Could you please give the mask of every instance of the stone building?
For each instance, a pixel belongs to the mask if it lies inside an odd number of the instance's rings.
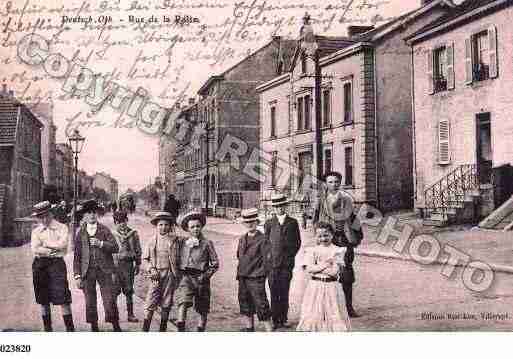
[[[98,172],[93,175],[93,188],[97,188],[102,189],[107,193],[109,197],[108,201],[118,200],[118,182],[108,174],[104,172]]]
[[[57,128],[53,120],[53,103],[39,103],[30,108],[31,110],[44,125],[41,136],[41,152],[43,164],[44,182],[45,185],[49,185],[56,186],[56,136]]]
[[[510,23],[513,16],[513,9],[511,1],[466,0],[455,8],[452,12],[435,20],[408,38],[412,51],[414,95],[415,195],[415,206],[427,215],[436,224],[444,224],[455,219],[470,219],[477,214],[467,211],[469,205],[480,199],[481,203],[490,202],[490,196],[493,192],[493,169],[513,162],[513,125],[510,120],[513,109],[513,101],[510,96],[513,90],[513,68],[511,64],[513,53],[513,28]],[[492,198],[490,207],[481,209],[480,215],[486,215],[496,204]]]
[[[320,118],[322,173],[332,170],[340,172],[343,176],[342,187],[355,198],[357,203],[368,203],[384,211],[413,207],[413,174],[411,86],[411,49],[402,39],[453,8],[453,3],[449,1],[430,1],[423,3],[420,7],[376,28],[361,26],[350,26],[346,37],[332,37],[310,34],[319,54],[320,90]],[[273,192],[286,192],[299,203],[306,206],[314,200],[305,181],[311,181],[316,176],[317,160],[315,62],[313,57],[305,55],[302,44],[304,33],[298,42],[289,72],[274,78],[257,88],[260,95],[261,131],[261,146],[264,152],[268,170],[262,176],[262,202],[266,202]]]
[[[8,92],[5,84],[0,97],[0,245],[10,245],[16,241],[15,235],[16,229],[14,219],[30,215],[33,205],[42,199],[43,169],[41,155],[41,131],[43,124],[27,107],[16,100],[12,92]]]

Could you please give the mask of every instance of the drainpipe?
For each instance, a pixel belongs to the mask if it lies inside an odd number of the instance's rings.
[[[412,144],[413,164],[414,186],[414,191],[413,195],[414,203],[414,207],[416,206],[416,202],[418,198],[417,195],[418,183],[417,178],[416,145],[416,131],[415,108],[415,92],[414,69],[414,51],[413,44],[411,44],[411,94],[412,118]]]
[[[374,137],[375,155],[375,159],[376,167],[375,171],[376,201],[376,208],[380,209],[380,205],[379,180],[379,174],[378,172],[380,167],[379,154],[378,131],[378,118],[377,101],[378,99],[377,94],[378,90],[377,85],[377,74],[376,53],[376,49],[373,45],[372,52],[373,50],[373,60],[374,82],[374,122],[375,130]]]

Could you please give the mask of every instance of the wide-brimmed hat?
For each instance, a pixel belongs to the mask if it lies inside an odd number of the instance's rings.
[[[30,215],[36,217],[41,216],[46,214],[51,211],[52,206],[50,202],[48,201],[42,201],[44,202],[40,202],[33,206],[33,213]]]
[[[285,195],[281,194],[276,194],[271,197],[271,204],[273,207],[277,207],[285,205],[289,203],[289,201]]]
[[[252,208],[244,210],[241,213],[241,221],[244,223],[258,222],[259,221],[258,214],[258,209],[256,208]]]
[[[93,211],[95,212],[98,211],[98,202],[94,199],[90,199],[83,202],[78,206],[77,207],[77,212],[84,213],[90,212]]]
[[[174,217],[168,212],[162,211],[154,214],[152,220],[151,218],[150,223],[156,226],[159,221],[161,220],[165,220],[170,222],[171,225],[174,221]]]
[[[198,220],[201,222],[202,226],[205,226],[206,222],[206,216],[201,212],[197,211],[194,211],[187,213],[181,218],[180,223],[181,228],[185,231],[188,231],[188,225],[189,221],[194,220]]]

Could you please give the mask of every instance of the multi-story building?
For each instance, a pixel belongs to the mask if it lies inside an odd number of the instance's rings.
[[[56,158],[55,156],[56,162],[55,160],[56,166],[56,178],[55,185],[57,189],[58,196],[60,200],[66,200],[65,193],[65,188],[64,165],[64,154],[60,148],[56,146]]]
[[[181,115],[203,130],[199,141],[192,139],[194,146],[186,142],[177,145],[176,151],[177,179],[177,191],[190,206],[205,208],[208,196],[209,212],[216,208],[216,215],[230,216],[244,208],[258,205],[260,181],[243,172],[244,164],[248,162],[250,153],[259,146],[259,102],[255,87],[274,77],[287,67],[295,42],[275,37],[272,41],[219,75],[211,76],[198,91],[200,98],[197,103],[189,103],[188,107],[182,110]],[[242,165],[237,168],[233,166],[229,156],[217,157],[218,151],[224,140],[230,137],[247,144],[247,154],[240,157]]]
[[[53,103],[44,103],[40,102],[31,107],[31,110],[44,125],[41,136],[41,152],[43,164],[44,181],[45,185],[56,186],[56,134],[57,128],[53,120]]]
[[[493,195],[492,169],[513,162],[513,125],[509,119],[513,110],[513,102],[509,96],[513,90],[513,67],[511,63],[513,52],[513,28],[510,23],[513,16],[513,9],[511,1],[491,0],[466,0],[449,13],[430,23],[408,38],[412,55],[414,94],[413,108],[415,116],[414,136],[415,154],[415,206],[430,215],[432,220],[442,224],[453,219],[464,217],[468,202],[473,202],[476,197],[481,197],[480,203],[488,203]],[[481,216],[486,214],[495,207],[492,199],[492,205],[482,209]]]
[[[98,172],[93,175],[93,188],[97,188],[102,189],[107,193],[109,197],[108,201],[118,200],[118,182],[108,174],[104,172]]]
[[[41,155],[41,131],[43,124],[27,107],[16,100],[12,92],[8,92],[5,84],[0,97],[0,245],[8,245],[12,242],[15,229],[14,222],[15,218],[28,216],[31,212],[34,204],[41,200],[43,181],[43,169]]]
[[[62,153],[62,198],[67,202],[72,201],[74,194],[74,175],[73,154],[72,150],[69,144],[65,143],[58,143],[56,146],[58,150]]]
[[[317,176],[317,158],[321,159],[320,167],[323,174],[334,169],[343,175],[342,187],[360,203],[368,203],[384,211],[403,208],[411,208],[413,199],[411,79],[409,75],[411,67],[411,49],[402,39],[454,7],[450,1],[435,1],[425,2],[418,8],[376,28],[360,26],[350,26],[346,37],[316,36],[306,17],[289,71],[259,86],[261,122],[261,144],[269,171],[262,174],[262,199],[264,203],[275,192],[286,192],[299,203],[313,201],[307,181]],[[308,45],[317,51],[318,65],[314,56],[307,56],[304,50]],[[320,137],[316,134],[316,123],[320,123]],[[316,113],[316,101],[320,102],[320,112]],[[321,78],[316,90],[316,78]],[[317,147],[323,151],[317,156]],[[316,92],[320,93],[320,98],[316,99]],[[323,141],[317,146],[319,138]]]

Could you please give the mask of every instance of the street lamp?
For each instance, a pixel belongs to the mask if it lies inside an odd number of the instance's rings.
[[[74,239],[76,227],[76,211],[77,207],[78,185],[78,156],[82,150],[85,140],[85,138],[80,135],[78,129],[74,129],[73,134],[67,139],[74,155],[74,195],[73,202],[72,225],[72,236]]]
[[[318,46],[314,32],[310,22],[310,16],[307,12],[303,18],[303,25],[300,30],[300,46],[303,51],[305,56],[313,59],[315,67],[314,81],[314,95],[315,117],[315,133],[316,155],[316,176],[319,181],[322,180],[323,171],[322,170],[322,137],[321,124],[322,126],[321,117],[321,84],[322,76],[319,61],[319,55]]]

